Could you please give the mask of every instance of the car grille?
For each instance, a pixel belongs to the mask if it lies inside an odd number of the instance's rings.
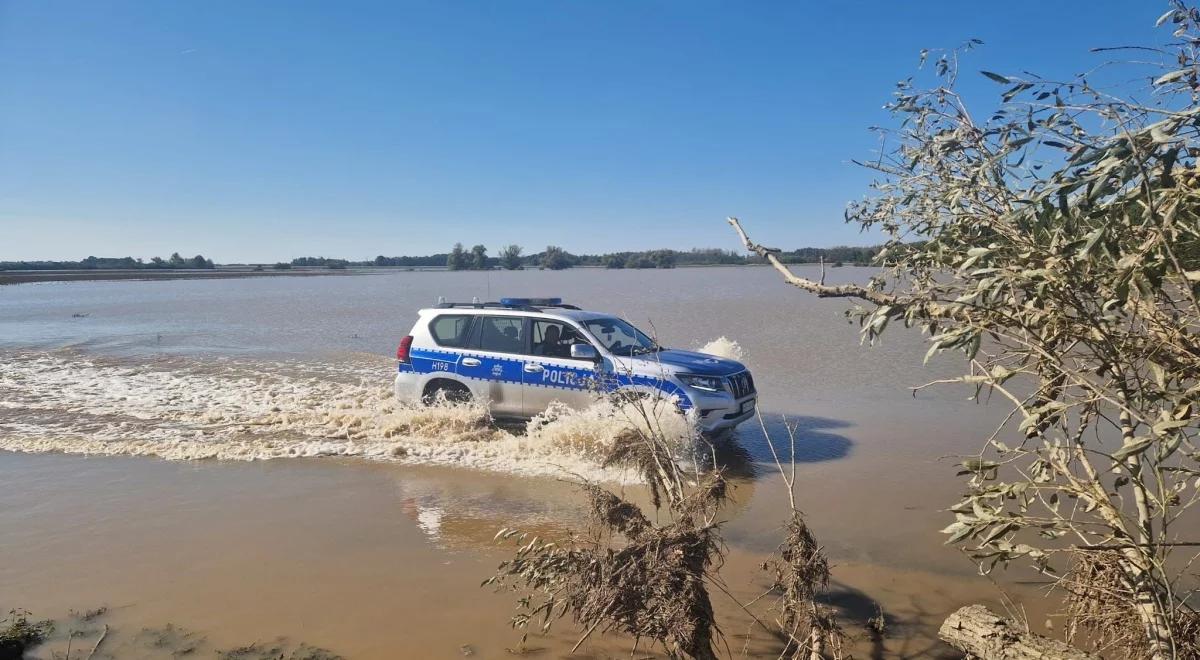
[[[729,389],[737,400],[755,393],[755,388],[752,376],[748,370],[728,377]]]

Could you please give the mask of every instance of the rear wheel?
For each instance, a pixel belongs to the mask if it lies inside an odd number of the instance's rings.
[[[468,388],[464,385],[455,381],[440,379],[436,379],[427,384],[422,395],[422,402],[427,405],[433,404],[440,400],[444,400],[451,403],[463,403],[471,400],[471,394]]]

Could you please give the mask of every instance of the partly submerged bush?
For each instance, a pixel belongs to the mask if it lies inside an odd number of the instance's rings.
[[[660,401],[635,395],[624,400],[619,408],[629,419],[606,449],[605,466],[617,465],[635,472],[646,482],[653,508],[661,514],[652,518],[622,496],[587,481],[579,485],[589,504],[588,525],[560,540],[548,540],[510,529],[501,529],[496,538],[519,543],[514,559],[501,563],[496,574],[483,583],[521,592],[513,626],[524,630],[534,623],[544,632],[559,618],[568,617],[585,630],[576,648],[596,631],[620,633],[658,646],[669,658],[716,659],[721,634],[709,595],[709,586],[715,584],[731,598],[717,574],[725,552],[718,516],[729,497],[729,487],[720,469],[703,470],[694,448],[682,448],[669,425],[657,424]],[[772,577],[768,592],[756,599],[775,593],[776,628],[755,617],[755,621],[782,642],[781,658],[844,657],[844,637],[831,609],[818,604],[829,580],[828,561],[796,508],[794,495],[795,471],[787,473],[777,459],[792,511],[778,557],[762,566]],[[795,453],[795,428],[788,426],[792,459]]]
[[[15,609],[10,611],[7,618],[0,621],[0,660],[20,660],[26,650],[43,642],[53,632],[53,623],[49,621],[30,621],[30,614],[27,610]]]
[[[512,560],[502,562],[496,575],[484,582],[530,593],[520,599],[513,625],[523,629],[538,620],[543,631],[548,630],[554,621],[567,615],[586,630],[578,645],[594,632],[617,632],[658,644],[669,656],[706,660],[716,657],[715,643],[718,632],[707,587],[708,571],[721,560],[723,549],[716,514],[726,495],[726,484],[719,472],[710,473],[702,481],[689,483],[677,465],[671,446],[656,435],[629,429],[622,433],[608,461],[627,463],[646,478],[657,506],[664,503],[671,517],[668,523],[654,524],[637,506],[595,484],[581,484],[589,502],[589,525],[558,543],[507,529],[499,531],[497,539],[515,539],[521,544]]]

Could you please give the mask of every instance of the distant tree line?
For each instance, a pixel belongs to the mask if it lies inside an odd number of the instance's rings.
[[[468,249],[463,243],[456,243],[450,252],[424,256],[376,256],[373,260],[355,261],[322,257],[303,257],[292,260],[288,266],[337,268],[366,267],[446,268],[450,270],[489,270],[494,269],[517,270],[531,268],[558,270],[579,266],[615,269],[660,269],[680,266],[765,264],[760,257],[714,248],[697,248],[685,251],[668,249],[591,254],[573,254],[558,246],[549,245],[541,252],[525,254],[521,245],[503,246],[497,256],[490,256],[486,246],[478,244]],[[780,260],[788,264],[824,262],[833,266],[848,265],[871,265],[881,246],[854,247],[849,245],[828,248],[803,248],[779,253]]]
[[[457,242],[450,252],[424,256],[377,256],[371,260],[356,261],[318,256],[300,257],[273,265],[275,270],[289,270],[294,267],[340,269],[364,267],[446,268],[450,270],[483,270],[496,269],[517,270],[531,268],[558,270],[579,266],[615,269],[656,269],[704,265],[742,265],[764,263],[760,257],[740,254],[730,250],[714,249],[629,251],[598,254],[573,254],[558,246],[549,245],[541,252],[526,254],[520,245],[504,245],[497,256],[489,256],[487,246],[478,243],[469,249]],[[79,261],[0,261],[0,270],[159,269],[214,269],[213,261],[200,255],[188,258],[174,252],[168,259],[154,257],[148,261],[138,258],[88,257]],[[804,248],[779,253],[780,260],[788,264],[825,262],[831,265],[867,265],[872,263],[880,247],[844,247]]]
[[[445,252],[428,256],[406,256],[386,257],[382,255],[376,257],[368,264],[379,267],[440,267],[446,265],[448,256]]]
[[[131,270],[148,269],[213,269],[215,266],[212,260],[199,255],[187,259],[176,252],[166,259],[156,256],[145,262],[142,258],[124,257],[102,257],[90,256],[78,261],[0,261],[0,270]]]
[[[827,263],[836,264],[868,265],[872,263],[882,246],[855,247],[847,246],[838,246],[830,248],[801,248],[788,252],[783,252],[778,255],[783,263],[816,263],[823,260]],[[758,262],[757,256],[754,261]]]
[[[656,250],[648,252],[625,252],[603,255],[601,264],[607,269],[621,269],[674,268],[678,262],[677,252],[670,250]]]
[[[483,270],[496,269],[517,270],[531,268],[558,270],[579,266],[625,269],[673,268],[677,266],[718,265],[742,265],[764,263],[760,257],[740,254],[730,250],[714,249],[629,251],[599,254],[572,254],[560,247],[551,245],[541,252],[526,254],[520,245],[505,245],[496,256],[489,256],[487,247],[480,244],[468,249],[458,242],[450,252],[424,256],[376,256],[373,260],[354,261],[337,258],[306,256],[275,264],[275,270],[289,270],[294,267],[341,269],[352,267],[446,268],[450,270]],[[154,257],[147,262],[140,258],[88,257],[79,261],[0,261],[0,270],[161,269],[214,269],[214,261],[198,255],[187,259],[176,252],[166,259]],[[880,246],[860,247],[839,246],[830,248],[803,248],[779,253],[780,260],[788,264],[825,262],[831,265],[870,265],[879,251]]]
[[[280,263],[273,266],[277,270],[290,270],[291,266],[312,267],[322,267],[333,270],[342,270],[354,265],[370,265],[369,262],[353,262],[343,259],[320,257],[301,257],[292,260],[290,264],[286,263]]]
[[[512,270],[531,268],[557,270],[579,266],[625,269],[673,268],[677,266],[718,265],[741,265],[765,263],[760,257],[743,255],[730,250],[712,249],[631,251],[599,254],[572,254],[560,247],[551,245],[541,252],[524,255],[521,246],[510,245],[503,248],[499,257],[488,257],[486,246],[476,245],[469,250],[457,242],[442,262],[428,265],[444,265],[450,270],[483,270],[497,268]],[[859,247],[840,246],[829,248],[803,248],[779,254],[780,259],[787,264],[826,262],[831,265],[871,265],[881,246]],[[443,255],[427,258],[434,262]],[[385,265],[378,262],[382,257],[376,259],[376,265]]]

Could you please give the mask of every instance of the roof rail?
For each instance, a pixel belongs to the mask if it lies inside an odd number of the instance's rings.
[[[576,310],[581,310],[577,306],[563,303],[534,305],[519,303],[508,303],[500,301],[491,301],[489,302],[439,302],[435,307],[441,309],[457,308],[466,309],[500,309],[538,312],[546,308]]]

